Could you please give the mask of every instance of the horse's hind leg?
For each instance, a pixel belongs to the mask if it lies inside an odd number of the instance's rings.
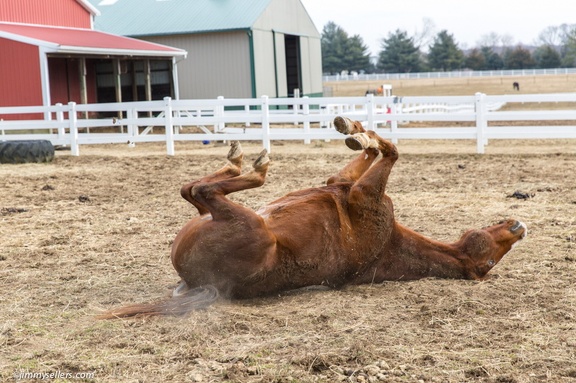
[[[212,182],[200,182],[192,187],[190,194],[194,201],[207,209],[211,213],[213,221],[222,220],[228,220],[234,218],[238,209],[245,209],[245,208],[232,202],[225,197],[226,195],[234,192],[258,187],[264,184],[266,175],[269,165],[269,158],[266,150],[263,150],[253,164],[253,170],[249,172],[235,177],[219,180]]]
[[[242,147],[238,141],[232,141],[230,147],[227,157],[227,163],[219,170],[209,175],[186,184],[181,188],[180,192],[181,196],[197,208],[200,215],[206,214],[210,211],[191,196],[191,192],[192,188],[199,183],[212,182],[239,176],[241,172],[243,157]]]

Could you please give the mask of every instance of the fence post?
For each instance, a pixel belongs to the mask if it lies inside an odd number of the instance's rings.
[[[171,156],[175,155],[174,150],[174,140],[173,117],[173,109],[171,103],[171,97],[164,97],[165,107],[165,130],[166,138],[167,154]]]
[[[59,108],[58,109],[56,113],[56,120],[57,120],[59,124],[57,130],[57,135],[59,140],[64,139],[65,135],[65,129],[63,125],[64,119],[64,113],[62,109],[63,104],[62,103],[58,103],[55,105]]]
[[[476,115],[477,141],[477,153],[482,154],[484,153],[484,145],[488,143],[485,141],[485,128],[487,127],[486,110],[485,98],[485,94],[479,92],[475,94],[475,111]]]
[[[135,147],[135,142],[133,138],[138,135],[138,125],[134,122],[137,118],[138,114],[137,110],[134,108],[129,108],[131,109],[127,109],[127,119],[133,121],[128,123],[128,131],[129,139],[128,146],[131,147]]]
[[[216,108],[216,115],[221,119],[224,115],[224,107],[223,103],[224,97],[222,96],[218,96],[217,99],[219,102],[218,106]],[[221,132],[223,131],[225,127],[225,123],[221,121],[220,120],[215,128],[217,132]]]
[[[390,111],[391,116],[390,125],[391,132],[393,136],[393,137],[391,141],[393,144],[398,144],[398,138],[394,137],[394,136],[397,132],[398,126],[398,118],[397,118],[399,111],[399,105],[400,101],[399,97],[395,96],[393,98],[393,103],[391,104]]]
[[[304,95],[303,99],[304,103],[302,104],[304,119],[305,117],[304,126],[304,131],[305,137],[307,137],[310,133],[310,122],[308,121],[309,111],[309,106],[308,101],[309,97]],[[310,144],[311,142],[310,138],[306,138],[304,143],[306,144]]]
[[[370,94],[366,95],[366,102],[367,122],[367,126],[369,130],[375,130],[374,115],[374,96],[373,94]]]
[[[262,113],[262,125],[263,135],[262,139],[264,148],[270,153],[271,148],[270,139],[270,131],[269,112],[270,114],[269,107],[269,103],[268,96],[264,95],[261,97],[262,103],[261,111]]]
[[[78,132],[77,120],[76,103],[74,102],[69,102],[68,105],[69,107],[68,112],[69,124],[70,136],[70,140],[71,154],[74,156],[79,156]]]
[[[250,106],[251,105],[247,104],[244,106],[244,110],[246,114],[249,114],[250,112]],[[245,122],[245,127],[250,127],[250,122],[248,121]]]
[[[297,88],[295,88],[293,97],[294,99],[293,111],[294,115],[297,115],[299,112],[299,102],[297,101],[300,97],[300,90]],[[298,125],[298,121],[297,123],[295,120],[294,125]]]

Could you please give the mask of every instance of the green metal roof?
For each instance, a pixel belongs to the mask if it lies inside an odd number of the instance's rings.
[[[137,36],[198,33],[203,32],[250,29],[271,2],[272,0],[116,0],[89,0],[102,14],[95,18],[95,29],[126,36]]]

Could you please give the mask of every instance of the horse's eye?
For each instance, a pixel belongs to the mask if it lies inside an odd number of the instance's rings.
[[[491,259],[488,261],[488,265],[491,267],[495,265],[495,261]]]

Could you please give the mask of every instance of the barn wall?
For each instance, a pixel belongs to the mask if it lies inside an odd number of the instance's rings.
[[[0,38],[0,76],[0,106],[21,106],[42,105],[42,98],[39,56],[39,52],[38,47],[9,40]],[[0,116],[0,118],[11,119],[9,116]]]
[[[274,33],[275,37],[276,59],[276,71],[278,88],[278,92],[277,97],[288,97],[287,75],[286,66],[286,58],[285,45],[284,34],[280,33]]]
[[[259,30],[273,30],[288,34],[314,37],[320,39],[320,35],[314,24],[300,0],[273,0],[254,24],[252,29]]]
[[[55,57],[48,58],[51,105],[58,103],[66,104],[72,102],[81,103],[79,62],[79,58]],[[87,103],[97,103],[96,92],[96,80],[94,60],[88,59],[86,65]]]
[[[48,1],[44,0],[0,0],[0,21],[61,26],[83,28],[91,28],[91,14],[75,0],[52,0]]]
[[[177,66],[178,70],[180,99],[210,99],[222,96],[229,98],[252,98],[251,66],[250,61],[250,41],[247,31],[204,34],[140,37],[145,40],[186,50],[188,54],[186,59],[178,62]]]
[[[300,40],[301,87],[302,95],[315,96],[321,95],[323,90],[322,83],[321,40],[321,36],[300,0],[273,0],[253,26],[255,31],[274,31],[276,35],[276,48],[278,85],[278,97],[285,97],[287,93],[284,48],[284,41],[280,42],[280,36],[283,40],[283,34],[299,36]],[[261,82],[257,74],[257,85]],[[256,52],[260,51],[260,47],[255,47]]]
[[[255,81],[256,89],[255,97],[260,97],[264,95],[271,97],[278,97],[276,76],[277,68],[285,68],[284,61],[279,62],[275,62],[274,52],[275,50],[274,44],[277,39],[272,31],[265,31],[253,30],[254,52],[254,64],[256,77]],[[279,49],[283,49],[283,39],[282,45]]]
[[[309,96],[322,96],[323,89],[322,78],[321,53],[321,43],[319,39],[307,37],[300,37],[301,72],[302,81],[305,94]]]

